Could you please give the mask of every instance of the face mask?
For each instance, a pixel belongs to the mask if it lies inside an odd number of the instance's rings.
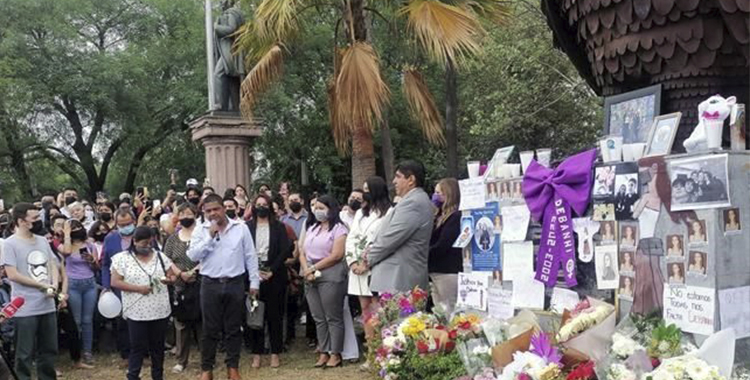
[[[33,222],[30,232],[36,235],[40,235],[41,236],[45,235],[46,231],[45,231],[43,223],[41,220],[36,220],[38,221]]]
[[[194,225],[195,221],[195,219],[193,218],[186,218],[184,219],[180,219],[180,221],[179,221],[182,227],[187,228],[188,228]]]
[[[151,230],[153,235],[159,237],[161,233],[160,234],[160,229],[157,227],[152,227]]]
[[[260,207],[253,207],[253,214],[260,218],[267,218],[270,214],[270,209],[267,207],[264,206]]]
[[[76,241],[85,241],[87,236],[86,231],[82,229],[82,230],[71,231],[70,236],[71,236],[71,240]]]
[[[77,200],[78,199],[74,196],[69,196],[65,198],[65,204],[68,205],[69,205],[76,202]]]
[[[360,209],[362,204],[362,202],[356,199],[349,202],[349,207],[354,211],[356,211]]]
[[[104,222],[108,222],[112,220],[112,214],[110,213],[101,213],[99,216],[102,221]]]
[[[444,201],[441,196],[441,195],[437,193],[433,193],[431,200],[433,204],[434,205],[438,208],[442,207],[443,203],[444,205]]]
[[[124,227],[119,228],[119,232],[121,236],[132,236],[135,230],[135,225],[133,224],[131,224]]]
[[[367,202],[368,204],[372,203],[372,197],[371,193],[367,192],[363,194],[363,198],[364,202]]]
[[[228,210],[227,209],[226,214],[229,219],[235,219],[237,215],[237,214],[236,210]]]
[[[314,213],[315,216],[317,221],[322,222],[326,222],[328,219],[328,212],[323,210],[315,210]]]
[[[99,233],[94,235],[94,240],[98,242],[102,242],[105,240],[106,234],[102,233]]]
[[[297,213],[301,211],[302,209],[302,204],[299,202],[291,202],[289,206],[291,211],[295,213]]]
[[[200,203],[200,199],[199,197],[195,197],[193,198],[188,198],[188,201],[193,204],[196,205],[198,205]]]
[[[139,255],[147,255],[151,253],[151,248],[149,247],[135,247],[134,250],[135,253]]]

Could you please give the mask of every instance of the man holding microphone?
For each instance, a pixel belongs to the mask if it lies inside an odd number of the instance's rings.
[[[249,230],[244,221],[227,219],[221,196],[212,193],[203,200],[203,210],[205,222],[197,226],[193,234],[187,254],[190,259],[200,263],[201,283],[201,308],[203,320],[203,327],[201,348],[202,370],[201,380],[212,380],[217,346],[223,335],[226,351],[226,363],[229,380],[241,380],[238,369],[241,344],[241,329],[245,296],[245,273],[248,277],[250,285],[249,291],[252,296],[257,295],[260,281],[258,263],[253,240]]]

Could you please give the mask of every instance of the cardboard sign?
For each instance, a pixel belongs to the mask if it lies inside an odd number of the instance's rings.
[[[690,286],[670,285],[664,287],[664,319],[667,324],[673,323],[685,332],[707,335],[714,333],[714,317],[716,298],[715,289]]]
[[[491,273],[474,272],[470,273],[459,273],[458,284],[458,288],[457,307],[463,307],[483,311],[487,311],[488,295],[488,289],[491,276]]]
[[[505,320],[514,316],[514,309],[512,305],[512,291],[503,289],[502,287],[492,286],[488,290],[488,295],[489,299],[488,304],[488,311],[491,316],[500,320]]]
[[[721,329],[734,328],[736,334],[736,338],[739,339],[750,337],[750,286],[719,290]]]
[[[483,208],[485,205],[486,189],[483,177],[478,177],[476,178],[472,178],[459,181],[460,195],[461,195],[459,209],[462,210],[467,210],[479,208]]]

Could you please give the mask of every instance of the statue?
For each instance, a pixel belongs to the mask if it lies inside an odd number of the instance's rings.
[[[239,112],[239,95],[240,85],[245,73],[242,54],[233,55],[233,46],[235,39],[234,33],[244,24],[244,18],[238,5],[232,0],[222,0],[221,5],[222,12],[214,24],[214,57],[216,61],[213,73],[214,79],[214,88],[215,104],[211,107],[215,110]]]
[[[725,119],[730,115],[732,109],[736,103],[736,97],[733,96],[726,99],[719,95],[715,95],[700,103],[698,107],[698,112],[699,122],[688,139],[685,140],[683,144],[687,152],[692,152],[709,149],[721,148],[721,141],[724,124]]]

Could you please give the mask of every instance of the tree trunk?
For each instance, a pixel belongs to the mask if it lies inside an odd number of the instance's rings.
[[[380,127],[381,127],[381,146],[382,144],[381,158],[383,162],[384,176],[387,184],[390,188],[392,183],[395,168],[394,163],[394,156],[389,124],[387,115],[385,115]]]
[[[352,189],[361,187],[367,178],[376,174],[376,169],[373,139],[372,133],[365,128],[360,127],[352,134]]]
[[[24,154],[24,148],[20,140],[19,125],[7,115],[2,114],[0,121],[4,134],[9,152],[10,161],[10,165],[15,175],[15,181],[19,187],[21,194],[25,197],[24,201],[32,200],[35,195],[32,188],[31,179],[26,166],[26,162]]]
[[[447,171],[449,177],[457,178],[459,174],[458,166],[458,136],[457,115],[459,103],[458,96],[457,73],[454,65],[452,61],[448,60],[446,67],[445,83],[446,101],[446,129],[447,151]]]

